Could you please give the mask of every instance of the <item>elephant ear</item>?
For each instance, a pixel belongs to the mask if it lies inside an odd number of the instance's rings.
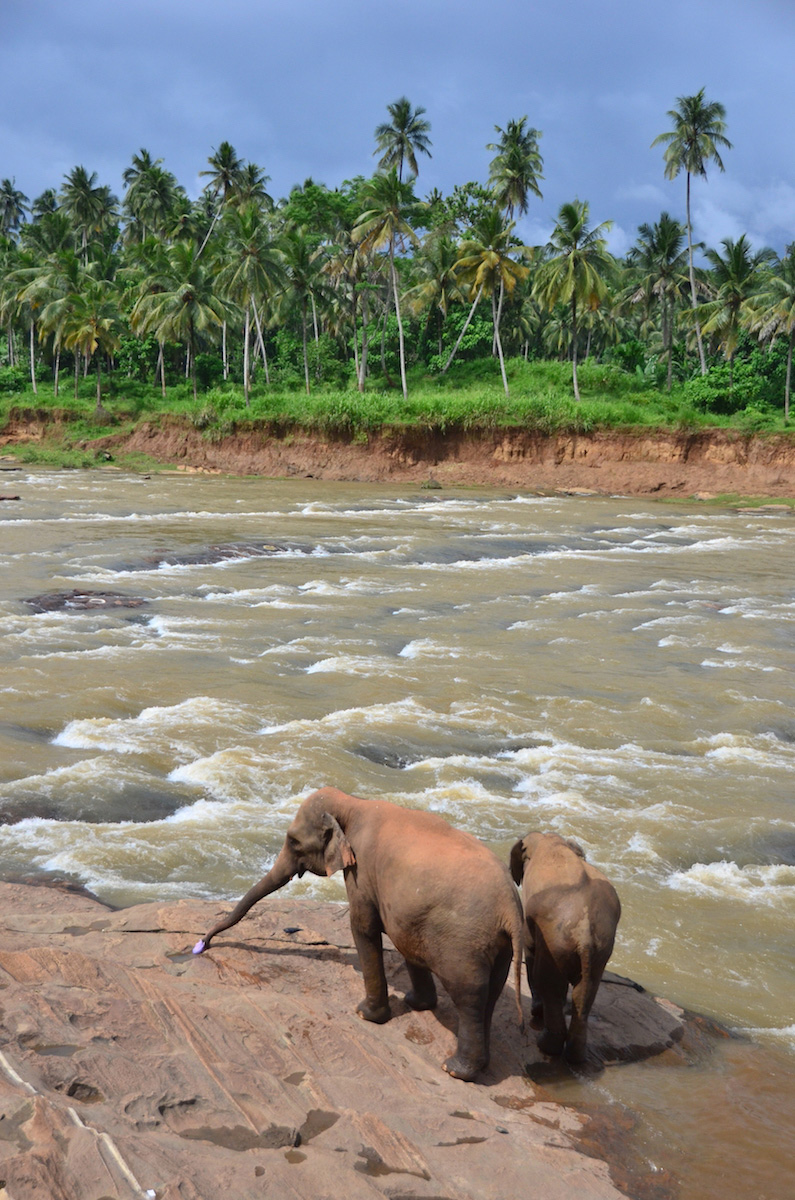
[[[584,860],[586,857],[585,853],[581,846],[576,841],[566,838],[568,839],[563,839],[568,848],[573,851],[576,855]]]
[[[324,858],[327,876],[331,876],[340,869],[344,870],[355,865],[356,859],[351,845],[338,821],[330,813],[323,813],[324,836],[326,840]]]
[[[523,877],[524,869],[525,854],[524,839],[519,839],[512,848],[510,855],[510,872],[513,879],[517,886],[521,886]]]

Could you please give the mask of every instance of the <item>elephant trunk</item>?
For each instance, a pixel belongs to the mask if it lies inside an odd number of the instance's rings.
[[[285,844],[271,870],[242,897],[230,914],[210,929],[203,940],[197,946],[197,952],[201,952],[198,948],[206,949],[214,936],[238,923],[258,901],[287,884],[296,873],[298,868],[294,857]]]

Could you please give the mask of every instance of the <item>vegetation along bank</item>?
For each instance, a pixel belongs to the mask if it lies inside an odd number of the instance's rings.
[[[586,200],[562,205],[546,245],[523,245],[516,224],[543,190],[542,134],[523,116],[496,127],[485,182],[463,181],[448,194],[417,195],[419,161],[432,147],[426,111],[401,97],[375,131],[376,172],[329,187],[309,179],[278,201],[269,194],[267,173],[223,141],[207,159],[204,188],[196,199],[143,147],[123,174],[122,198],[81,165],[32,201],[10,179],[0,181],[0,425],[24,458],[92,466],[97,456],[146,455],[140,465],[177,459],[206,469],[318,473],[347,478],[446,476],[450,481],[668,492],[725,490],[788,495],[791,368],[795,323],[795,250],[754,249],[745,235],[714,248],[694,243],[690,207],[691,189],[706,186],[706,168],[723,170],[731,148],[724,108],[701,91],[677,99],[656,142],[681,215],[652,214],[623,258],[608,252],[609,220],[594,224]],[[609,476],[613,463],[655,463],[656,471]],[[683,470],[699,461],[726,467],[719,479]],[[539,467],[555,462],[554,482]]]

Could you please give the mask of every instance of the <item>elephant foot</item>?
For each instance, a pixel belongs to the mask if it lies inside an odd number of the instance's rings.
[[[565,1057],[568,1062],[575,1064],[581,1064],[586,1061],[586,1043],[578,1041],[574,1042],[568,1041],[565,1047]]]
[[[438,1001],[437,995],[435,991],[431,992],[421,993],[416,990],[412,990],[405,994],[405,1000],[407,1004],[412,1010],[419,1011],[431,1010],[436,1008]]]
[[[363,1019],[370,1022],[381,1024],[388,1022],[391,1017],[391,1012],[388,1003],[383,1006],[372,1006],[365,1000],[360,1003],[356,1009],[357,1014]]]
[[[473,1081],[477,1074],[488,1066],[488,1058],[469,1061],[462,1058],[458,1053],[449,1058],[442,1064],[445,1071],[453,1077],[468,1082]]]
[[[563,1037],[551,1033],[547,1030],[541,1034],[537,1040],[538,1048],[545,1054],[551,1056],[558,1056],[562,1054],[564,1049],[564,1041]]]
[[[533,1004],[531,1010],[531,1027],[535,1029],[543,1029],[544,1025],[543,1018],[543,1004]]]

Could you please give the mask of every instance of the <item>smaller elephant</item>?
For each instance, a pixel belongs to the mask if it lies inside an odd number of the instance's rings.
[[[554,834],[532,832],[516,842],[511,851],[510,868],[513,879],[521,888],[524,913],[525,964],[531,992],[534,1018],[543,1018],[543,1031],[537,1045],[547,1055],[565,1055],[570,1062],[581,1062],[585,1059],[588,1018],[606,965],[612,952],[621,908],[616,890],[603,873],[585,861],[585,855],[578,844]],[[567,1030],[564,1008],[569,983],[572,987],[571,1019]]]

